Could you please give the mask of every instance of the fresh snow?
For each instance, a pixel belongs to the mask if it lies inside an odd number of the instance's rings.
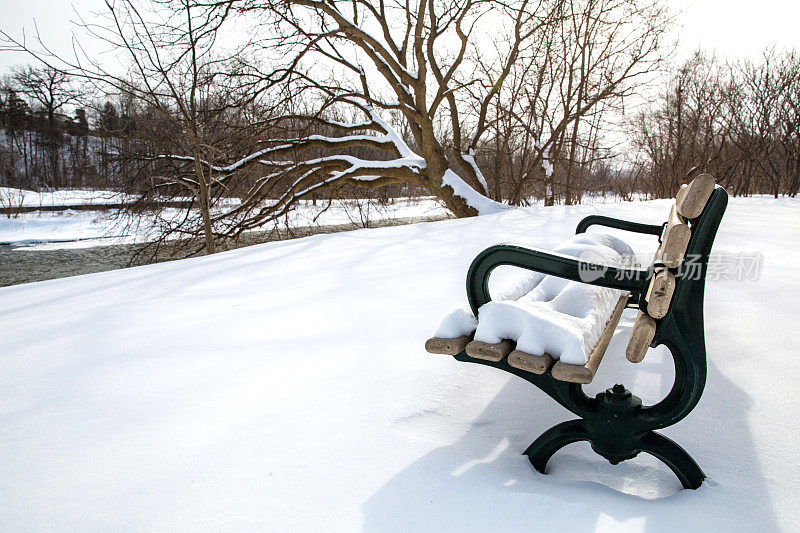
[[[0,187],[0,207],[13,207],[66,206],[88,204],[99,205],[121,203],[128,197],[118,192],[86,189],[70,189],[38,192],[22,189]]]
[[[472,334],[475,330],[478,324],[477,320],[468,308],[462,307],[447,314],[441,321],[433,336],[440,338],[453,339]]]
[[[684,420],[662,432],[688,449],[710,478],[698,491],[682,491],[670,470],[646,454],[613,467],[580,442],[555,454],[545,475],[535,472],[522,452],[542,431],[573,416],[536,388],[509,373],[425,353],[423,343],[445,312],[466,302],[464,283],[467,266],[481,249],[504,240],[550,249],[569,236],[582,216],[598,213],[651,223],[661,223],[670,209],[667,201],[511,210],[489,216],[318,236],[251,247],[206,257],[0,289],[0,524],[7,530],[88,530],[439,531],[800,531],[800,402],[796,302],[800,296],[798,199],[732,199],[715,244],[715,269],[740,252],[764,254],[758,280],[710,280],[706,288],[705,318],[709,364],[707,389],[697,408]],[[623,354],[636,312],[627,310],[588,393],[592,395],[620,381],[650,404],[664,396],[672,383],[671,360],[660,347],[635,366]],[[656,249],[654,236],[627,239],[639,256]]]
[[[463,198],[467,204],[476,210],[480,215],[495,214],[506,210],[513,209],[509,206],[493,200],[479,193],[454,172],[450,169],[446,170],[442,179],[443,184],[451,187],[455,194]]]
[[[0,244],[18,244],[60,242],[84,240],[94,240],[106,237],[121,237],[129,234],[131,229],[126,227],[125,223],[118,214],[101,211],[80,211],[66,210],[57,212],[44,212],[24,213],[10,217],[0,214]]]
[[[471,166],[476,174],[478,180],[483,187],[486,192],[489,188],[485,178],[482,173],[475,159],[475,153],[473,148],[470,148],[469,153],[462,154],[462,158]]]
[[[498,298],[480,307],[478,320],[471,316],[464,317],[464,309],[459,309],[447,315],[437,330],[436,337],[454,338],[475,333],[475,340],[495,344],[506,338],[515,341],[517,349],[526,353],[540,356],[546,353],[565,363],[583,365],[602,334],[622,293],[618,290],[584,284],[538,273],[521,275],[516,284]],[[632,250],[622,239],[601,233],[587,233],[572,236],[563,243],[554,248],[554,252],[597,264],[622,267],[635,264],[635,256]]]
[[[55,212],[33,212],[10,216],[0,215],[0,244],[60,243],[58,248],[70,248],[147,241],[157,230],[153,216],[146,214],[137,219],[123,215],[116,211],[82,211],[67,210]],[[363,224],[366,220],[373,222],[422,217],[447,217],[447,210],[432,197],[419,198],[399,198],[385,205],[375,202],[335,200],[329,204],[319,200],[315,206],[311,201],[301,200],[289,213],[277,221],[278,227],[327,226],[353,224]],[[167,208],[162,214],[163,219],[170,220],[182,219],[182,210]],[[40,244],[19,249],[24,250],[44,249]],[[271,224],[260,229],[266,230],[273,229]]]

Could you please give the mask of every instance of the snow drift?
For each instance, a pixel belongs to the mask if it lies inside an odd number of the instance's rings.
[[[683,491],[670,470],[645,454],[613,467],[580,442],[555,454],[545,476],[535,472],[521,452],[543,431],[571,415],[527,382],[506,373],[426,353],[422,344],[440,318],[454,306],[466,303],[464,280],[469,263],[482,248],[506,240],[550,249],[573,233],[579,218],[595,212],[654,224],[664,221],[670,201],[514,210],[483,217],[319,236],[252,247],[207,257],[0,289],[0,525],[11,530],[156,529],[160,530],[377,531],[674,531],[797,531],[800,527],[796,504],[800,496],[800,367],[794,303],[800,295],[799,252],[789,244],[800,240],[800,200],[731,199],[714,248],[714,271],[741,252],[761,252],[764,258],[758,280],[711,279],[706,288],[705,318],[709,364],[707,389],[699,405],[685,420],[663,432],[688,450],[710,478],[698,491]],[[635,312],[625,313],[588,393],[593,394],[620,381],[650,404],[664,396],[672,383],[671,359],[659,348],[635,366],[623,354]],[[628,241],[638,254],[656,250],[655,237],[636,236]]]

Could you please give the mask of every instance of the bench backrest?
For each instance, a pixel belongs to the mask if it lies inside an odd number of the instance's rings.
[[[708,174],[702,174],[689,183],[680,187],[661,236],[661,242],[654,258],[653,273],[649,286],[640,301],[640,309],[626,351],[627,358],[633,362],[640,362],[657,335],[660,322],[672,312],[687,314],[683,307],[699,308],[699,330],[702,343],[702,301],[708,258],[715,234],[727,202],[727,193],[720,187],[715,186],[714,178]],[[676,295],[679,289],[684,293],[679,306]]]

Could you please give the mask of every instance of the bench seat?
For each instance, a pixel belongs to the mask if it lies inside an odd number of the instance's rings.
[[[479,309],[479,318],[465,310],[458,309],[444,318],[435,337],[425,342],[428,352],[452,355],[465,351],[466,355],[474,359],[496,362],[506,359],[510,365],[527,371],[541,374],[554,365],[554,375],[563,380],[578,383],[590,383],[629,297],[629,293],[611,288],[593,286],[551,275],[527,275],[517,278],[500,299],[488,302]],[[614,237],[603,234],[577,234],[554,249],[565,257],[584,259],[588,257],[604,264],[623,265],[635,263],[636,259],[629,245]]]
[[[494,344],[473,340],[468,336],[463,336],[456,339],[432,338],[426,344],[426,348],[429,352],[453,355],[463,350],[472,358],[497,362],[507,357],[508,364],[516,368],[537,374],[543,374],[547,369],[552,367],[552,374],[555,379],[568,382],[586,384],[592,381],[628,301],[628,295],[625,294],[618,299],[611,316],[604,328],[603,332],[584,365],[576,365],[559,361],[547,353],[536,355],[515,349],[515,344],[512,340],[506,339]]]

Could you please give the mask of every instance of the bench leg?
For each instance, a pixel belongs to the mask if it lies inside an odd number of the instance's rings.
[[[629,458],[634,457],[640,451],[648,453],[659,459],[670,468],[680,481],[685,489],[698,489],[706,476],[697,464],[683,448],[670,439],[653,431],[649,431],[634,445],[636,449],[630,449]],[[544,474],[546,466],[550,458],[559,450],[569,444],[580,441],[587,441],[592,442],[594,435],[587,429],[583,420],[571,420],[552,427],[536,439],[524,452],[536,470]],[[614,465],[625,459],[615,460],[609,459]]]
[[[523,454],[528,456],[531,463],[537,471],[544,474],[547,463],[554,453],[566,445],[583,440],[590,440],[590,434],[586,428],[583,420],[573,420],[561,423],[551,428],[538,437],[526,450]]]
[[[672,440],[654,431],[650,431],[642,437],[640,446],[641,450],[654,456],[663,462],[671,469],[681,482],[684,488],[691,489],[699,488],[706,476],[698,465],[684,449]]]

